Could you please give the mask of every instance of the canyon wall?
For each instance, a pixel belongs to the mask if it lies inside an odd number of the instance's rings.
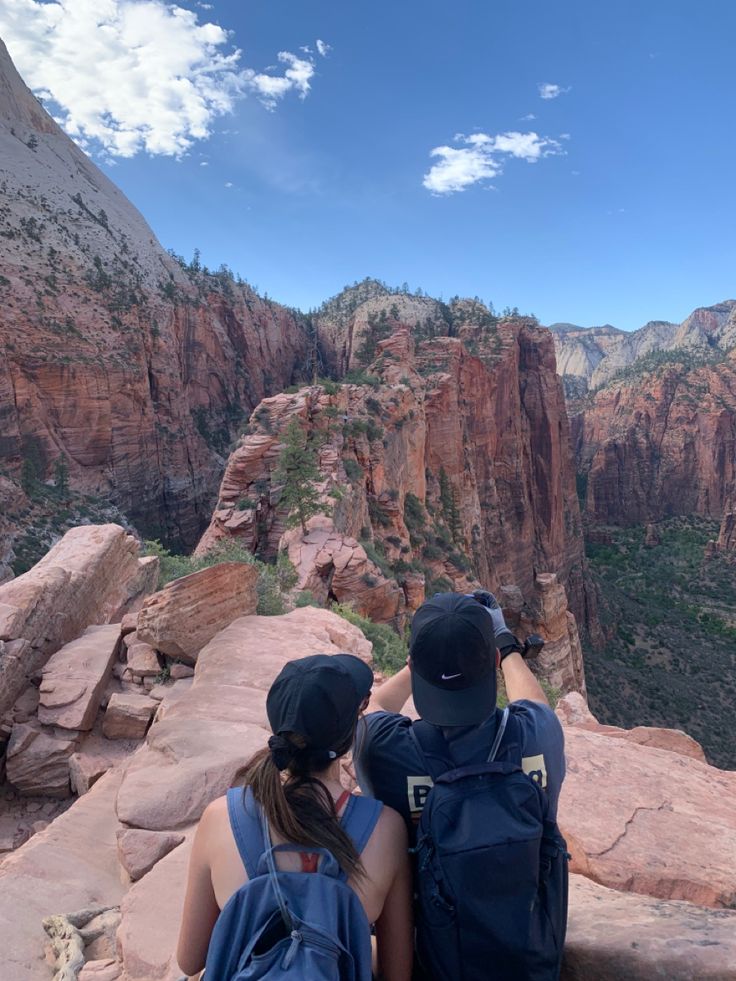
[[[213,519],[198,549],[205,551],[223,537],[238,540],[255,552],[272,556],[285,545],[297,567],[317,565],[321,571],[303,584],[324,599],[342,599],[346,577],[352,577],[351,596],[371,617],[393,621],[421,602],[425,591],[440,589],[466,590],[479,583],[493,589],[512,582],[532,601],[538,574],[555,573],[566,588],[574,614],[588,626],[596,620],[591,595],[586,591],[580,519],[566,413],[550,333],[523,319],[480,325],[456,310],[452,335],[420,340],[400,297],[394,299],[394,313],[366,371],[341,384],[317,385],[261,402],[227,465]],[[273,478],[289,420],[295,416],[318,450],[322,495],[330,516],[312,520],[308,537],[286,530],[280,488]],[[333,350],[343,350],[339,336]]]
[[[166,253],[138,211],[52,120],[21,80],[0,41],[0,461],[0,468],[16,488],[4,494],[5,517],[22,526],[29,500],[12,501],[21,483],[28,497],[42,496],[44,486],[56,483],[91,500],[114,502],[145,534],[192,546],[206,523],[226,450],[237,424],[266,395],[289,385],[307,357],[308,341],[303,318],[258,296],[224,268],[213,274]]]
[[[695,514],[720,519],[736,479],[736,352],[732,352],[716,363],[692,366],[684,359],[610,383],[591,397],[571,407],[571,430],[584,494],[586,515],[594,522],[630,525],[677,515]]]

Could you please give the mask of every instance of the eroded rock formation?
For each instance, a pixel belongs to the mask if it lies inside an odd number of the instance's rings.
[[[535,580],[539,573],[554,573],[567,592],[572,610],[589,626],[595,619],[584,583],[581,529],[565,411],[550,334],[523,320],[490,325],[456,321],[457,337],[439,336],[416,344],[414,330],[394,317],[387,337],[378,340],[367,382],[315,386],[264,400],[252,416],[247,431],[228,461],[213,519],[197,550],[202,553],[224,538],[235,539],[259,554],[273,555],[284,546],[301,575],[301,585],[322,599],[351,599],[360,610],[382,621],[396,620],[420,601],[423,575],[426,591],[470,589],[475,582],[494,589],[505,583],[517,583],[530,602],[535,596]],[[295,417],[318,448],[323,497],[331,516],[312,520],[309,536],[286,531],[284,510],[279,506],[280,490],[273,479],[288,421]],[[397,579],[403,590],[386,584]]]
[[[729,493],[736,480],[736,350],[717,363],[691,367],[685,362],[670,364],[609,385],[571,410],[571,426],[578,467],[585,485],[585,514],[594,522],[628,525],[645,523],[677,515],[695,514],[720,519],[726,509]]]
[[[236,423],[266,394],[290,384],[297,366],[304,366],[309,344],[303,322],[281,306],[262,299],[225,269],[210,275],[195,263],[185,268],[162,248],[138,211],[61,130],[24,85],[0,41],[0,224],[0,465],[17,481],[32,489],[51,482],[69,495],[86,495],[87,503],[112,499],[148,537],[163,537],[193,546],[206,522],[222,466],[218,453],[226,450]],[[27,499],[12,503],[14,523],[0,530],[0,538],[27,525]],[[0,545],[0,582],[8,542]]]

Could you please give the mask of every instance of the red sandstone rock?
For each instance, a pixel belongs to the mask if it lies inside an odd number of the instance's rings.
[[[597,523],[631,525],[679,514],[698,514],[719,519],[727,509],[729,489],[736,483],[736,356],[734,352],[719,363],[693,369],[673,365],[654,373],[610,384],[572,416],[572,433],[579,469],[587,474],[586,512]]]
[[[154,865],[173,849],[184,841],[184,834],[148,831],[135,829],[120,830],[117,836],[118,854],[121,865],[132,881],[137,881],[152,869]]]
[[[573,856],[572,869],[607,886],[666,899],[682,899],[704,906],[730,908],[736,891],[736,775],[670,751],[636,744],[570,725],[565,729],[567,772],[560,799],[559,822]]]
[[[609,737],[623,739],[627,741],[670,751],[706,763],[706,757],[701,745],[694,739],[681,730],[644,726],[636,727],[628,730],[613,726],[600,724],[591,712],[583,696],[577,692],[570,692],[557,702],[556,713],[564,725],[574,725]]]
[[[120,637],[120,625],[89,627],[80,638],[66,645],[50,658],[44,669],[40,689],[40,701],[37,717],[41,723],[78,731],[92,729],[118,649]]]
[[[45,732],[36,723],[16,723],[12,730],[6,756],[7,780],[23,795],[58,798],[68,796],[70,787],[69,758],[76,747],[76,733],[72,738],[56,737]]]
[[[139,559],[138,543],[118,525],[108,525],[74,527],[28,572],[0,586],[0,641],[25,640],[29,645],[21,659],[16,656],[7,666],[0,651],[0,675],[4,683],[0,690],[0,715],[11,706],[29,680],[43,665],[50,654],[77,637],[91,624],[105,624],[118,617],[135,598],[151,590],[158,565]]]
[[[177,680],[189,678],[194,675],[194,668],[189,665],[179,663],[171,664],[170,671],[170,676],[173,680]]]
[[[140,678],[155,677],[161,674],[162,669],[156,651],[148,644],[139,642],[128,647],[127,654],[127,663],[133,675]]]
[[[200,650],[212,637],[235,619],[255,612],[257,604],[256,583],[259,575],[255,566],[225,562],[173,581],[147,600],[139,614],[137,637],[157,650],[190,663],[194,663]]]
[[[103,733],[107,739],[140,739],[144,737],[155,711],[156,703],[144,695],[120,693],[114,693],[111,697],[103,721]]]
[[[525,596],[534,597],[534,569],[557,573],[568,594],[571,608],[595,628],[595,611],[584,585],[581,529],[563,395],[556,374],[551,334],[517,320],[499,325],[492,340],[477,329],[464,328],[463,338],[438,337],[416,347],[407,326],[398,325],[396,333],[379,346],[380,356],[370,367],[380,386],[343,385],[333,395],[316,386],[265,401],[250,420],[251,433],[243,438],[229,460],[220,489],[219,506],[197,549],[199,555],[230,537],[248,547],[273,556],[285,545],[301,574],[299,583],[323,600],[333,591],[333,582],[362,611],[372,602],[371,617],[400,624],[405,598],[393,594],[382,575],[368,564],[354,576],[362,556],[350,542],[366,534],[392,561],[421,562],[452,589],[465,590],[479,583],[493,590],[506,581],[519,584]],[[332,519],[314,518],[305,542],[301,532],[283,535],[285,518],[270,482],[278,459],[281,435],[294,416],[321,438],[320,463],[325,504],[332,502]],[[448,483],[457,511],[456,543],[438,547],[427,537],[434,534],[431,514],[423,516],[424,532],[412,542],[404,517],[409,493],[442,516],[440,474]],[[478,581],[450,559],[459,552],[473,559]],[[477,345],[478,357],[469,354],[467,345]],[[251,505],[244,513],[237,510],[243,501]]]
[[[673,981],[736,981],[736,911],[704,909],[686,902],[669,902],[608,889],[579,875],[570,877],[570,904],[567,936],[561,981],[652,981],[655,977]]]
[[[53,475],[55,461],[62,457],[68,465],[70,488],[115,501],[139,528],[163,528],[166,535],[193,546],[199,533],[203,502],[214,492],[219,475],[218,458],[213,445],[234,435],[238,410],[252,408],[264,395],[288,385],[307,355],[309,340],[304,320],[225,275],[188,274],[162,247],[133,205],[60,129],[21,82],[3,45],[0,49],[0,176],[3,184],[4,228],[13,233],[0,239],[0,263],[11,294],[4,294],[0,341],[0,466],[18,475],[30,444],[40,462],[42,479]],[[58,277],[54,289],[38,286],[46,277]]]
[[[117,981],[121,976],[121,967],[116,960],[109,958],[99,960],[87,961],[81,971],[78,977],[78,981]]]

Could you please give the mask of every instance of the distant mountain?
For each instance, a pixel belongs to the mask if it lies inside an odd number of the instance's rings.
[[[715,350],[727,351],[736,345],[736,300],[728,300],[710,307],[698,308],[681,324],[659,321],[651,321],[637,331],[625,332],[609,325],[598,327],[584,328],[569,324],[554,324],[550,327],[555,337],[558,371],[562,375],[568,397],[578,397],[583,392],[607,384],[617,373],[628,367],[639,358],[655,351],[669,351],[680,348],[691,351],[711,352]]]

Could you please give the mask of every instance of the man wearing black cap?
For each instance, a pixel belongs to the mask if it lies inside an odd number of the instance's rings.
[[[356,741],[356,771],[361,788],[404,815],[411,838],[433,783],[411,732],[412,719],[400,714],[411,694],[420,719],[439,727],[447,743],[449,753],[458,767],[486,761],[502,715],[496,707],[496,669],[500,662],[511,712],[520,723],[523,770],[546,791],[550,819],[556,819],[557,803],[565,769],[563,731],[537,679],[528,668],[492,594],[481,593],[473,595],[446,593],[433,596],[419,608],[413,619],[408,665],[374,692]]]

